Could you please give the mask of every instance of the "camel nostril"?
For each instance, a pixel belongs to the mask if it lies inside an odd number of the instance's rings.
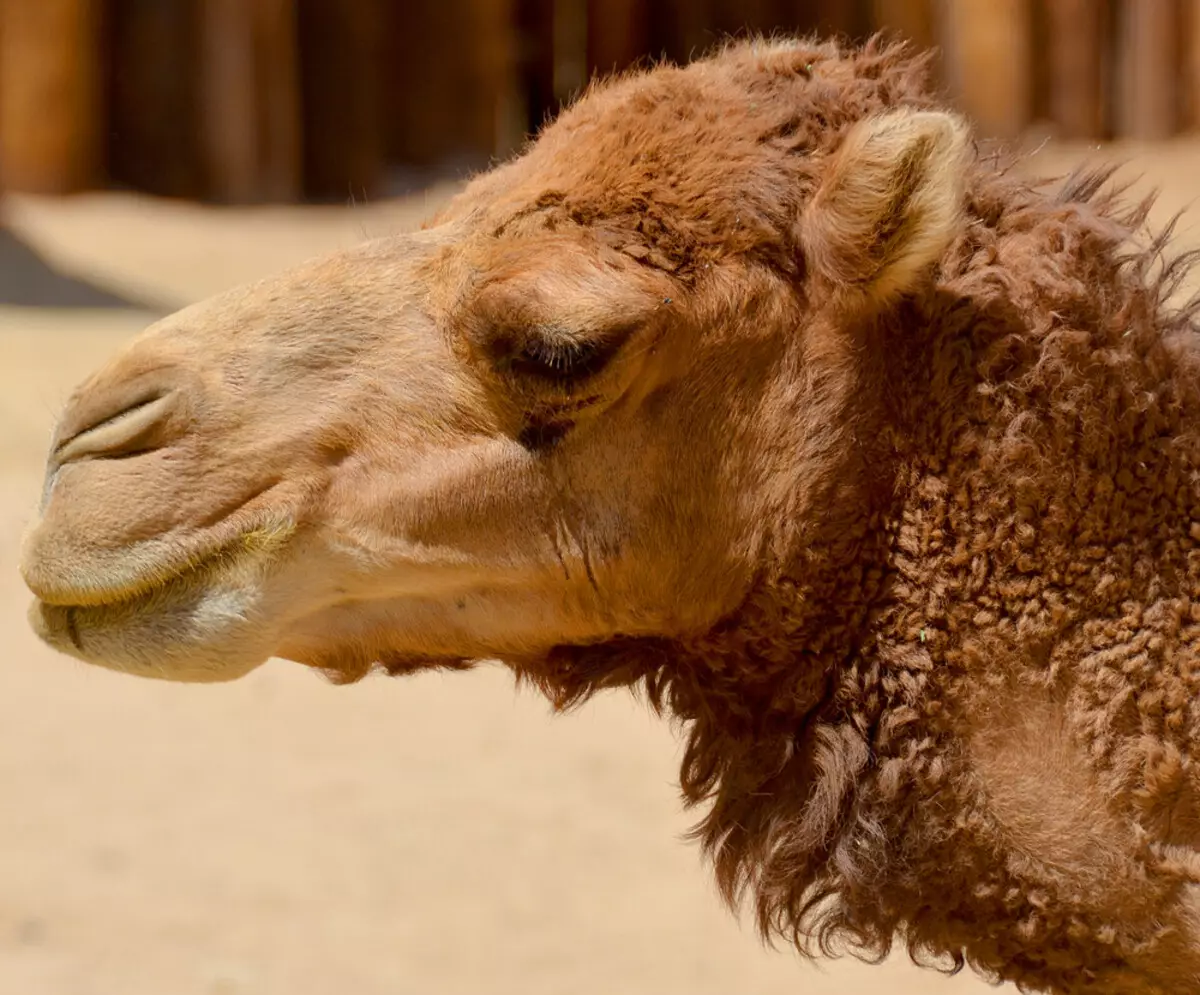
[[[158,445],[157,431],[174,411],[177,405],[178,392],[172,391],[165,394],[152,395],[105,416],[69,436],[53,450],[52,463],[60,467],[70,462],[86,459],[115,458],[154,448]]]

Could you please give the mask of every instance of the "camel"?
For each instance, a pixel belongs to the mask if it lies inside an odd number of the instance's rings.
[[[811,954],[882,958],[899,942],[917,962],[1063,995],[1175,993],[1200,989],[1200,373],[1195,304],[1178,300],[1188,265],[1103,170],[1049,184],[1018,179],[928,87],[926,57],[878,39],[858,48],[800,38],[734,42],[685,67],[663,64],[594,85],[515,158],[477,177],[420,231],[370,242],[184,310],[147,329],[73,394],[55,430],[38,518],[22,549],[34,629],[57,650],[125,673],[183,681],[234,680],[274,655],[344,680],[499,660],[566,710],[603,688],[631,687],[683,729],[682,797],[703,812],[695,833],[729,903],[750,902],[762,933]]]

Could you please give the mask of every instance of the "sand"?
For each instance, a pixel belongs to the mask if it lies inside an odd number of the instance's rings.
[[[6,995],[381,995],[428,993],[699,995],[885,992],[894,995],[992,992],[969,976],[948,980],[896,960],[878,968],[844,961],[818,968],[762,946],[748,925],[726,912],[687,833],[692,820],[679,806],[674,782],[680,747],[670,728],[624,694],[612,694],[563,719],[497,669],[332,687],[297,665],[274,661],[239,683],[212,687],[177,686],[116,676],[57,656],[37,643],[23,620],[29,598],[16,572],[20,535],[31,519],[52,421],[72,386],[154,314],[318,253],[410,227],[446,193],[443,188],[406,201],[343,209],[224,211],[110,195],[55,201],[14,197],[0,208],[17,237],[0,241],[0,989]],[[1178,141],[1164,147],[1119,149],[1164,190],[1159,217],[1186,204],[1200,170],[1200,144]],[[1046,149],[1029,167],[1053,172],[1082,153],[1080,149]]]

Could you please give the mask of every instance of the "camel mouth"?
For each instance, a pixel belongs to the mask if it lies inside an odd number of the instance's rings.
[[[142,573],[136,581],[74,593],[55,592],[52,600],[37,595],[29,610],[28,619],[38,637],[53,648],[85,662],[128,673],[190,681],[232,680],[265,660],[267,655],[254,639],[249,620],[256,615],[265,578],[297,531],[292,522],[279,521],[240,531],[224,541]]]
[[[181,557],[166,559],[149,567],[113,586],[98,585],[82,588],[35,592],[38,605],[60,610],[121,609],[156,600],[170,590],[190,586],[203,577],[232,569],[247,558],[270,559],[291,539],[296,530],[293,522],[281,520],[240,530],[232,536],[213,541],[186,553]]]

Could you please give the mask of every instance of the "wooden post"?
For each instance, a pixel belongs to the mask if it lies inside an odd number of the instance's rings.
[[[102,113],[100,8],[97,0],[0,0],[0,184],[9,190],[54,194],[70,193],[98,184],[102,179]]]
[[[868,30],[869,14],[866,7],[866,0],[816,0],[817,31],[845,39],[858,39]]]
[[[296,0],[257,0],[255,21],[259,104],[257,121],[260,193],[264,198],[279,202],[293,201],[302,194],[301,150],[302,146],[302,125]]]
[[[933,5],[932,0],[872,0],[872,30],[885,30],[906,39],[921,49],[931,48],[936,42]]]
[[[1029,0],[941,0],[940,22],[947,80],[962,109],[974,119],[982,133],[989,136],[1010,139],[1018,137],[1030,121],[1032,90],[1032,32]]]
[[[384,34],[383,83],[381,96],[387,155],[394,161],[423,168],[450,157],[456,150],[456,143],[462,139],[461,100],[456,84],[462,77],[462,52],[456,38],[456,24],[461,24],[461,0],[448,0],[442,4],[420,3],[391,4],[388,8]]]
[[[490,59],[512,59],[511,69],[522,123],[521,132],[534,132],[557,106],[556,89],[558,9],[561,0],[513,0],[511,22],[511,51],[493,50],[484,57]],[[497,66],[493,65],[484,72],[494,72]]]
[[[297,12],[304,109],[303,155],[305,191],[309,197],[344,202],[379,193],[383,181],[384,147],[381,124],[384,6],[385,0],[299,0]]]
[[[299,144],[299,99],[296,66],[296,30],[294,0],[205,0],[201,8],[201,123],[208,195],[223,202],[244,203],[266,200],[289,201],[300,193]]]
[[[555,103],[561,106],[569,102],[583,91],[588,81],[587,42],[588,14],[588,0],[554,0],[552,11],[552,45],[553,61],[552,88]]]
[[[1061,137],[1099,139],[1108,132],[1105,44],[1108,38],[1107,5],[1096,0],[1045,0],[1050,115]]]
[[[462,40],[469,49],[468,73],[477,110],[471,123],[479,136],[488,138],[481,145],[490,148],[494,156],[505,157],[521,145],[528,131],[541,123],[529,121],[518,83],[514,0],[467,0],[467,18]]]
[[[776,26],[779,19],[776,0],[720,0],[710,12],[710,25],[714,30],[718,39],[726,35],[743,38],[755,33],[766,33]]]
[[[1178,77],[1179,13],[1175,0],[1125,0],[1119,8],[1117,65],[1118,75],[1117,100],[1117,132],[1121,135],[1144,140],[1162,139],[1174,133],[1178,118],[1177,92],[1175,82]]]
[[[195,0],[164,3],[159,0],[119,0],[108,7],[107,47],[110,71],[107,154],[111,180],[119,184],[165,197],[193,198],[205,195],[205,181],[197,123],[200,113]]]
[[[431,3],[389,2],[385,4],[387,18],[384,100],[388,151],[396,162],[425,168],[438,165],[481,168],[494,156],[507,154],[521,142],[530,125],[527,62],[531,52],[517,53],[519,24],[531,8],[552,9],[549,0],[437,0]],[[540,40],[545,49],[545,71],[537,83],[547,103],[553,98],[552,34]]]
[[[662,4],[664,23],[671,35],[671,44],[668,48],[669,54],[679,62],[687,62],[707,52],[717,40],[716,33],[710,29],[713,0],[667,0]]]
[[[593,74],[605,75],[627,68],[645,53],[648,43],[647,5],[641,0],[592,0],[588,5],[588,23],[587,27],[588,61]]]
[[[210,196],[221,201],[242,203],[259,199],[254,41],[252,0],[205,0],[200,6],[201,121],[202,141]]]

